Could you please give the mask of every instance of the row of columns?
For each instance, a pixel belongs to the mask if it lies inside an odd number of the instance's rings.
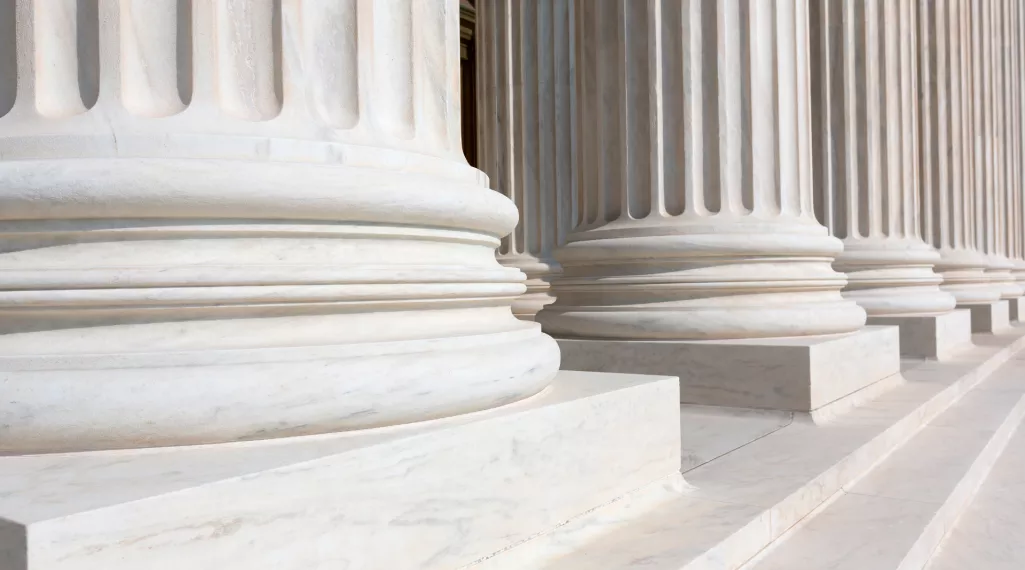
[[[939,316],[956,309],[1022,297],[1025,263],[1022,158],[1025,13],[1015,0],[875,0],[747,2],[743,0],[599,0],[570,6],[572,26],[549,26],[545,3],[486,0],[480,9],[512,15],[505,19],[481,19],[481,46],[492,53],[481,65],[499,65],[506,76],[489,76],[491,97],[479,111],[488,150],[482,168],[492,176],[492,187],[510,196],[531,195],[517,232],[556,239],[535,251],[545,258],[553,299],[536,317],[546,331],[560,337],[702,340],[817,335],[855,331],[874,318]],[[532,73],[572,50],[568,76],[535,82]],[[490,40],[507,22],[528,20],[543,36],[510,35],[499,43]],[[559,173],[508,157],[532,152],[560,158]],[[534,108],[572,109],[572,116],[549,124]],[[540,217],[531,205],[571,212],[572,229],[565,229],[565,217]],[[569,157],[540,151],[553,143],[571,149]],[[513,137],[490,137],[499,128],[522,129]],[[486,106],[503,97],[508,105]]]
[[[849,0],[842,2],[715,0],[618,0],[480,0],[482,161],[493,186],[513,199],[488,190],[488,177],[467,165],[459,147],[458,0],[212,0],[16,0],[0,4],[0,214],[0,453],[211,443],[357,430],[485,410],[534,395],[551,383],[559,364],[559,347],[539,327],[563,337],[692,341],[826,336],[857,332],[870,316],[943,313],[951,308],[1020,295],[1023,261],[1021,173],[1023,12],[1009,0]]]

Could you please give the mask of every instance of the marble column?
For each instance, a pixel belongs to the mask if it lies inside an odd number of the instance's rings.
[[[848,280],[831,266],[843,244],[815,219],[813,200],[808,0],[753,2],[742,0],[662,0],[643,2],[600,0],[576,12],[577,135],[579,158],[579,202],[574,230],[556,254],[564,272],[552,285],[557,299],[536,316],[546,331],[559,339],[567,368],[639,365],[637,371],[691,375],[687,367],[700,367],[710,341],[737,348],[736,367],[704,378],[718,387],[688,385],[701,379],[683,377],[683,394],[703,403],[725,403],[710,392],[737,390],[744,358],[758,360],[759,349],[749,349],[754,338],[805,337],[797,342],[812,346],[821,335],[856,332],[865,324],[865,310],[840,294]],[[669,351],[660,367],[624,353],[642,346],[657,346],[647,341],[686,341],[659,345]],[[777,406],[770,396],[754,402],[737,393],[728,405]],[[793,380],[809,386],[817,381],[796,373]],[[768,379],[747,395],[771,389]],[[704,387],[712,400],[701,400]],[[602,340],[590,344],[570,339]]]
[[[460,149],[458,81],[459,36],[457,0],[314,0],[285,2],[142,0],[102,1],[20,0],[0,4],[0,21],[17,33],[0,35],[0,355],[0,450],[71,450],[207,443],[333,432],[404,423],[485,409],[535,394],[549,384],[559,364],[557,345],[535,325],[512,317],[510,304],[524,289],[522,272],[499,265],[492,253],[517,222],[516,210],[507,198],[488,190],[485,175],[467,165]]]
[[[1024,292],[1011,275],[1013,265],[1007,256],[1006,243],[1006,229],[1010,221],[1007,208],[1007,180],[1004,166],[1009,157],[1006,152],[1005,119],[1006,102],[1003,91],[1004,80],[1003,63],[1005,55],[1003,22],[1005,17],[1002,0],[980,2],[981,19],[978,23],[978,32],[981,45],[981,52],[976,60],[981,66],[975,81],[981,80],[982,97],[977,102],[982,108],[982,133],[981,142],[984,146],[981,167],[983,173],[982,182],[984,190],[981,194],[983,201],[980,226],[983,250],[988,260],[987,273],[995,287],[999,288],[1002,300],[1021,297]]]
[[[572,0],[485,0],[478,5],[477,45],[479,94],[478,121],[481,131],[478,152],[480,167],[489,176],[492,188],[511,198],[519,209],[520,219],[514,232],[502,240],[498,258],[505,265],[523,270],[528,277],[526,294],[518,298],[512,309],[521,318],[532,319],[541,308],[554,300],[550,290],[550,280],[562,270],[553,256],[555,248],[565,242],[572,218],[574,151],[572,120],[573,91],[572,28]]]
[[[865,308],[871,323],[900,325],[902,354],[919,357],[945,357],[971,342],[969,314],[949,315],[957,303],[951,294],[940,289],[941,278],[932,268],[941,259],[937,250],[923,241],[920,202],[918,68],[918,8],[912,0],[850,0],[842,2],[812,2],[811,7],[814,186],[819,217],[833,235],[844,240],[844,248],[833,267],[846,273],[849,281],[843,295]]]
[[[994,286],[986,272],[988,261],[984,254],[978,230],[980,221],[976,218],[978,194],[981,190],[977,177],[974,107],[977,99],[972,81],[974,70],[973,56],[972,9],[970,0],[919,1],[920,37],[919,87],[920,117],[920,170],[923,189],[923,237],[941,253],[935,268],[943,278],[942,289],[954,295],[959,307],[972,308],[973,330],[988,330],[1000,297],[1000,289]]]
[[[1022,99],[1025,95],[1025,79],[1022,74],[1025,73],[1025,11],[1019,2],[1008,0],[1009,14],[1007,18],[1007,27],[1010,39],[1008,76],[1011,80],[1011,101],[1012,117],[1009,123],[1012,133],[1012,148],[1011,155],[1014,159],[1008,162],[1014,182],[1010,190],[1011,202],[1009,207],[1013,221],[1009,226],[1009,238],[1011,242],[1011,259],[1015,266],[1012,272],[1018,285],[1025,286],[1025,155],[1025,103]]]

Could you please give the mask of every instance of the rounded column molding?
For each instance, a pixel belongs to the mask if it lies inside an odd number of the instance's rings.
[[[487,176],[465,164],[459,144],[458,0],[296,2],[140,0],[65,2],[8,2],[17,42],[0,39],[1,85],[14,87],[0,118],[0,338],[0,450],[29,452],[193,444],[280,437],[387,426],[491,408],[532,395],[546,387],[558,368],[558,347],[536,324],[514,319],[509,306],[524,289],[522,272],[498,265],[493,252],[518,219],[512,202],[487,188]]]

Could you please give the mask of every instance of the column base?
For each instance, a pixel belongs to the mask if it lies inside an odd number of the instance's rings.
[[[717,341],[661,341],[558,339],[564,369],[613,372],[632,371],[637,373],[676,375],[681,379],[681,403],[721,406],[813,412],[844,397],[900,372],[898,327],[867,327],[846,335]]]
[[[0,566],[5,570],[180,570],[354,568],[397,568],[446,569],[465,566],[553,528],[574,517],[660,481],[681,482],[679,384],[675,378],[562,371],[549,389],[534,398],[495,410],[409,426],[281,440],[156,449],[0,457]]]
[[[972,320],[970,311],[962,309],[938,316],[882,317],[868,317],[868,324],[898,326],[900,331],[900,353],[902,357],[935,359],[941,361],[949,359],[961,351],[971,346]]]
[[[1003,331],[1010,327],[1010,302],[1006,300],[1002,300],[997,302],[974,305],[970,305],[962,308],[967,308],[971,310],[972,333],[991,333]]]
[[[1009,301],[1009,320],[1012,322],[1022,322],[1025,317],[1025,297],[1018,297],[1020,298],[1013,299]]]

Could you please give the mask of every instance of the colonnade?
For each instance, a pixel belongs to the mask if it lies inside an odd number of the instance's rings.
[[[891,318],[932,318],[1023,296],[1023,258],[1022,97],[1025,14],[1014,0],[780,0],[765,3],[740,0],[655,0],[647,2],[592,1],[574,6],[573,29],[531,39],[532,45],[510,41],[488,44],[491,21],[482,21],[481,41],[506,61],[533,60],[536,54],[573,49],[571,119],[539,131],[544,136],[571,140],[573,174],[559,178],[520,162],[502,180],[541,178],[539,201],[572,210],[572,230],[551,232],[552,221],[521,209],[521,227],[541,234],[564,235],[553,255],[563,268],[550,287],[555,300],[537,315],[545,330],[556,337],[685,340],[810,336],[849,332]],[[510,140],[498,154],[539,148],[533,139]],[[512,99],[529,87],[509,81],[497,91]],[[493,181],[493,187],[514,196],[524,186]],[[513,0],[481,0],[485,6],[521,6]],[[528,134],[532,116],[517,117]],[[531,93],[544,105],[553,95]],[[496,111],[481,107],[485,123]]]
[[[496,407],[543,391],[560,365],[557,338],[694,342],[797,338],[808,344],[861,331],[872,318],[939,318],[959,307],[989,306],[1022,296],[1025,269],[1022,151],[1025,12],[1014,0],[748,0],[550,1],[479,0],[481,171],[468,167],[459,147],[458,0],[187,1],[179,0],[15,0],[0,7],[0,451],[75,450],[261,439],[387,426]]]

